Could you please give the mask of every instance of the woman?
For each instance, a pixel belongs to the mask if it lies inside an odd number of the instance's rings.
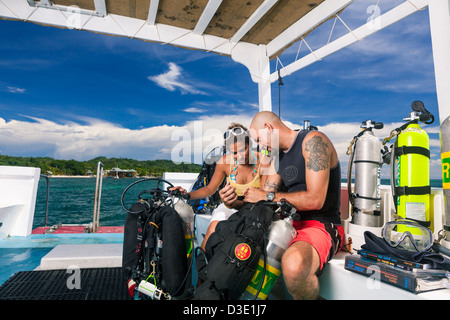
[[[240,124],[232,123],[224,134],[225,146],[230,151],[217,162],[213,176],[209,184],[204,187],[188,193],[191,199],[200,199],[208,197],[215,193],[225,177],[227,180],[227,185],[223,188],[229,190],[233,189],[237,196],[243,198],[244,192],[251,187],[259,188],[261,185],[261,167],[262,159],[261,154],[252,150],[250,144],[250,134],[247,128]],[[216,226],[219,221],[227,219],[245,203],[239,198],[227,207],[224,203],[219,205],[212,214],[211,221],[201,246],[204,250],[204,246],[211,233],[214,232]],[[186,190],[180,187],[179,186],[171,189],[179,189],[182,193],[186,193]]]

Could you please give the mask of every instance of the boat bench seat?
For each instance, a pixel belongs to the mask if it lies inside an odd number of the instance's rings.
[[[40,270],[54,270],[72,268],[77,265],[80,269],[89,268],[107,268],[122,267],[122,250],[123,244],[119,243],[120,244],[64,244],[58,245],[42,258],[40,266],[37,268]]]
[[[319,278],[320,286],[320,296],[327,300],[450,300],[450,289],[437,290],[415,294],[389,284],[376,280],[373,278],[355,273],[344,268],[345,258],[349,253],[339,252],[331,261],[326,264],[322,274]]]

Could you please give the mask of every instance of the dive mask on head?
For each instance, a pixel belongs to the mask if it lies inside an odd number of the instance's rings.
[[[427,228],[414,221],[404,219],[406,220],[398,220],[386,223],[382,230],[382,236],[384,239],[391,247],[403,249],[410,251],[415,251],[420,252],[429,250],[433,244],[433,235],[430,229]]]
[[[230,136],[232,133],[235,136],[239,136],[243,134],[249,135],[248,134],[247,130],[246,130],[241,127],[235,127],[231,129],[226,130],[224,134],[224,139],[227,140]]]

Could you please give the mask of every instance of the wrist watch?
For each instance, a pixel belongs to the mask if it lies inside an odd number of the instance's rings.
[[[266,195],[267,202],[268,201],[273,201],[275,197],[275,193],[273,192],[268,192]]]

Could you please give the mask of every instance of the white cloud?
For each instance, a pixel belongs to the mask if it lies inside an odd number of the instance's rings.
[[[157,85],[170,91],[174,91],[179,90],[184,94],[188,93],[195,94],[205,94],[205,93],[197,89],[193,86],[186,82],[183,78],[182,72],[182,68],[170,61],[169,66],[169,71],[156,76],[149,76],[148,79],[156,83]]]
[[[204,109],[193,107],[189,107],[191,108],[187,108],[183,110],[184,112],[191,113],[204,113],[205,111]]]
[[[141,160],[166,159],[177,161],[201,163],[205,155],[214,148],[223,144],[223,133],[230,123],[238,121],[243,125],[249,127],[252,115],[239,114],[229,115],[217,116],[201,115],[197,120],[188,122],[179,126],[158,126],[133,130],[97,119],[87,118],[82,119],[86,124],[67,122],[63,124],[38,118],[30,118],[35,122],[14,120],[8,121],[0,118],[0,134],[2,138],[0,145],[3,154],[17,156],[48,156],[65,159],[87,160],[99,156],[132,158]],[[337,151],[341,164],[343,179],[346,175],[349,157],[346,152],[349,145],[354,136],[360,132],[360,123],[331,123],[318,128],[329,137]],[[435,179],[441,177],[439,140],[431,137],[430,146],[432,157],[430,164],[430,176]],[[375,135],[381,140],[388,136],[393,129],[398,127],[404,123],[390,123],[385,125],[383,129],[375,131]],[[300,129],[303,125],[285,122],[292,129]],[[387,174],[388,170],[384,164],[384,178],[388,178]]]
[[[165,125],[131,130],[109,122],[91,118],[78,118],[87,124],[81,124],[73,121],[60,123],[39,118],[29,117],[32,121],[9,120],[0,118],[0,149],[3,154],[15,156],[48,156],[65,159],[87,160],[98,156],[135,158],[140,160],[153,159],[170,159],[172,151],[181,144],[180,137],[184,139],[185,151],[189,157],[189,161],[201,163],[203,155],[215,147],[223,144],[222,137],[224,131],[230,123],[238,118],[248,126],[252,118],[243,116],[235,115],[233,116],[219,116],[215,117],[203,116],[196,121],[190,121],[180,126],[169,126]]]
[[[7,91],[11,93],[25,93],[26,89],[22,88],[15,87],[11,86],[7,86]]]
[[[13,155],[30,156],[30,154],[66,159],[86,160],[100,155],[115,156],[127,156],[131,158],[153,158],[151,154],[146,154],[153,148],[157,151],[161,141],[170,140],[170,126],[162,126],[137,130],[130,130],[107,122],[93,121],[85,125],[73,122],[62,124],[38,118],[33,118],[34,122],[12,120],[8,122],[0,120],[0,132],[2,136],[1,147],[3,153]]]

